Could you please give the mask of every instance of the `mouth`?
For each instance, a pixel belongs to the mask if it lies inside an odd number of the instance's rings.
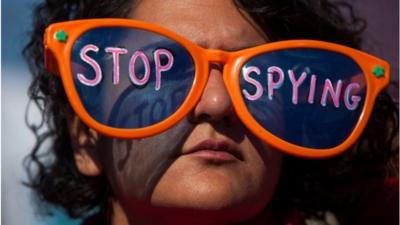
[[[242,161],[244,160],[241,151],[234,145],[228,141],[222,140],[208,139],[199,143],[193,147],[188,150],[188,151],[183,153],[183,155],[188,155],[198,157],[205,160],[215,162],[230,162],[239,160]]]

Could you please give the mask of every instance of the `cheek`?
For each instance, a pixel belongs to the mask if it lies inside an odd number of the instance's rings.
[[[130,141],[126,141],[113,139],[109,139],[102,142],[101,149],[104,168],[114,194],[121,201],[137,199],[144,199],[146,195],[146,189],[142,187],[146,180],[143,173],[145,168],[137,162],[143,162],[144,154],[139,151],[131,151],[134,144]]]
[[[155,186],[161,177],[174,161],[174,157],[180,153],[182,142],[191,129],[192,125],[185,121],[182,121],[174,127],[156,136],[149,138],[137,140],[127,140],[111,139],[102,137],[99,143],[103,167],[113,190],[115,196],[122,201],[131,203],[137,201],[149,201],[151,195]]]
[[[251,171],[251,174],[246,174],[251,180],[249,184],[253,190],[254,196],[262,202],[268,203],[272,197],[275,191],[275,189],[279,181],[282,159],[282,154],[281,152],[270,147],[260,141],[251,135],[250,136],[247,149],[250,149],[245,156],[247,161],[248,171]]]
[[[270,148],[265,148],[260,151],[264,151],[265,153],[262,158],[264,163],[262,168],[263,174],[261,177],[263,178],[261,188],[262,186],[262,190],[259,190],[264,194],[266,199],[270,200],[272,197],[279,181],[281,169],[282,158],[282,154],[280,151]]]

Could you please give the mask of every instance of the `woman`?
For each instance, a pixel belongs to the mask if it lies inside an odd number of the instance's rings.
[[[396,153],[398,147],[391,145],[397,129],[397,117],[396,108],[387,95],[383,94],[378,97],[370,123],[360,140],[345,154],[331,159],[307,160],[287,155],[263,142],[245,127],[234,111],[231,98],[221,76],[224,68],[221,63],[211,63],[209,77],[200,98],[183,120],[162,133],[141,139],[118,139],[104,135],[84,124],[72,109],[67,99],[59,78],[44,71],[42,38],[45,28],[52,23],[74,19],[120,17],[157,24],[174,32],[204,48],[234,51],[284,39],[317,39],[359,48],[361,43],[360,36],[363,26],[362,22],[353,15],[351,7],[345,4],[333,4],[326,1],[313,2],[309,1],[165,1],[157,0],[131,1],[56,1],[48,0],[37,7],[35,15],[35,30],[25,52],[35,78],[30,89],[30,96],[42,110],[43,117],[49,126],[49,132],[39,133],[39,127],[31,126],[37,136],[37,143],[28,159],[27,167],[30,178],[28,185],[34,189],[41,200],[63,207],[72,218],[84,218],[86,224],[231,224],[241,222],[245,224],[281,224],[285,222],[303,225],[307,219],[320,215],[319,211],[333,211],[341,224],[355,224],[358,220],[351,209],[359,202],[347,200],[363,189],[355,183],[365,177],[364,167],[370,168],[375,177],[382,178],[386,175],[385,168]],[[50,154],[55,156],[51,162],[37,152],[47,138],[53,138]],[[350,21],[346,20],[339,10],[341,6],[350,12]],[[32,165],[39,166],[37,173],[32,172]],[[66,34],[59,42],[68,40]]]

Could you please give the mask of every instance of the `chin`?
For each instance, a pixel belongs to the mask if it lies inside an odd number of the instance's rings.
[[[207,224],[208,225],[234,224],[248,220],[256,216],[264,209],[265,205],[264,203],[256,202],[234,202],[227,200],[219,201],[220,196],[209,195],[207,198],[217,197],[213,200],[205,200],[203,195],[199,195],[196,200],[193,197],[184,202],[156,202],[154,198],[153,204],[156,213],[153,215],[161,219],[153,224],[178,225],[182,224],[201,225]]]
[[[216,171],[211,170],[188,177],[182,180],[176,178],[173,182],[163,181],[156,186],[151,199],[151,204],[165,212],[166,215],[174,215],[170,224],[193,224],[193,220],[200,221],[199,224],[228,224],[246,220],[255,216],[264,208],[268,201],[268,196],[264,193],[259,193],[260,188],[254,188],[252,184],[246,184],[240,183],[237,177],[231,177],[222,171]],[[164,221],[169,220],[164,217]],[[179,221],[174,220],[179,217]]]

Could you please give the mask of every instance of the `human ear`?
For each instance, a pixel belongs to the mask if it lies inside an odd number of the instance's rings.
[[[100,164],[98,152],[96,151],[97,147],[98,137],[98,133],[95,131],[89,128],[84,124],[80,120],[74,113],[69,113],[67,120],[73,153],[76,165],[78,169],[83,175],[90,176],[99,176],[102,172],[101,164]]]

